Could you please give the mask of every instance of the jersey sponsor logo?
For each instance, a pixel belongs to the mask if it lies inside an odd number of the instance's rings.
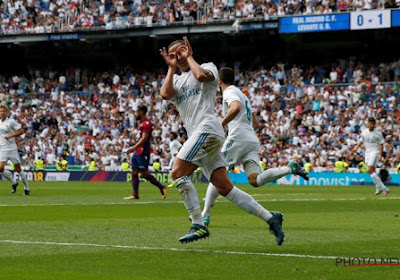
[[[369,137],[366,137],[365,142],[368,143],[375,143],[379,142],[379,136],[373,135]]]
[[[4,128],[0,128],[0,134],[6,134],[9,130],[9,125],[5,125],[5,126],[2,127]]]
[[[181,89],[181,90],[183,94],[179,96],[175,97],[176,103],[179,104],[184,101],[185,101],[191,97],[198,95],[202,93],[202,89],[201,88],[197,88],[189,89],[189,86],[183,86]]]

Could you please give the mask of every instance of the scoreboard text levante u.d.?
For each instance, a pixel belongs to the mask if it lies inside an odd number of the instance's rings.
[[[316,32],[320,32],[344,30],[354,30],[377,29],[400,27],[400,10],[373,10],[371,11],[363,11],[347,13],[316,15],[304,16],[282,17],[279,21],[279,33],[295,33]]]

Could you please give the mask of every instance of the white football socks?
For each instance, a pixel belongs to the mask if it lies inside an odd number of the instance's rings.
[[[386,187],[380,178],[376,173],[377,172],[375,172],[370,175],[375,185],[377,190],[385,190],[386,188]]]
[[[202,216],[205,217],[210,216],[210,214],[217,198],[218,198],[219,194],[215,186],[211,183],[209,183],[206,194],[204,208],[202,212]]]
[[[257,202],[248,194],[234,186],[232,190],[226,195],[226,198],[233,202],[236,206],[249,213],[259,217],[265,221],[266,222],[271,218],[273,217],[271,213],[263,207]]]
[[[13,177],[11,172],[9,170],[5,170],[2,172],[2,176],[8,180],[8,181],[12,182],[13,185],[17,183],[16,182]]]
[[[192,223],[197,224],[204,226],[204,225],[200,209],[200,206],[197,194],[197,190],[196,189],[188,177],[184,176],[174,181],[174,183],[178,189],[179,192],[189,213],[192,220]]]
[[[278,179],[286,175],[291,174],[291,168],[287,166],[283,166],[285,167],[272,168],[268,169],[257,176],[257,184],[259,187],[264,185],[269,182],[274,182]]]
[[[21,170],[21,172],[19,172],[19,174],[24,185],[24,190],[28,190],[28,191],[30,190],[27,178],[25,172]]]

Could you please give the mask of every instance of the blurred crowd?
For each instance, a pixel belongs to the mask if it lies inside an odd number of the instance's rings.
[[[352,168],[363,160],[364,150],[360,149],[357,155],[351,152],[366,124],[367,117],[376,117],[378,129],[382,131],[386,141],[384,165],[389,168],[396,167],[400,161],[400,60],[377,64],[365,64],[353,58],[315,66],[297,65],[279,62],[268,68],[260,67],[255,70],[242,70],[240,61],[230,65],[221,64],[216,66],[234,66],[236,83],[250,99],[256,112],[260,127],[257,132],[262,146],[260,157],[270,167],[286,165],[290,159],[296,158],[311,163],[316,167],[333,168],[333,163],[343,156]],[[135,143],[140,135],[135,114],[138,105],[146,105],[149,110],[148,116],[154,125],[151,162],[159,161],[165,170],[168,166],[171,155],[169,148],[170,132],[177,132],[182,143],[188,138],[174,104],[160,98],[159,90],[164,78],[164,73],[136,73],[128,66],[117,72],[95,73],[88,69],[70,68],[62,71],[50,69],[43,70],[30,68],[25,75],[0,74],[0,101],[6,101],[10,108],[10,115],[27,127],[26,135],[18,141],[24,163],[31,166],[38,157],[43,158],[47,165],[54,165],[60,157],[68,155],[75,165],[88,165],[94,159],[100,167],[117,167],[130,156],[121,152]],[[221,93],[216,101],[216,112],[222,119]]]
[[[288,15],[313,14],[333,13],[346,11],[396,8],[400,8],[400,0],[275,0],[188,0],[153,0],[149,1],[139,0],[11,0],[2,0],[0,4],[0,33],[5,34],[36,33],[67,32],[94,29],[113,29],[172,24],[174,23],[185,24],[193,23],[198,24],[204,24],[219,20],[250,19],[268,19]]]

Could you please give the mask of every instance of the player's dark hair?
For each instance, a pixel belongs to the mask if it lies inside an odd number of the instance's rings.
[[[226,67],[224,67],[219,70],[219,75],[220,79],[224,84],[228,84],[230,85],[234,84],[234,72],[232,68]]]
[[[185,45],[185,42],[182,40],[176,40],[172,42],[171,42],[168,47],[168,50],[173,46],[176,44]]]
[[[171,135],[174,135],[174,139],[177,139],[178,135],[176,132],[170,132]]]
[[[371,122],[376,123],[376,121],[374,117],[369,117],[368,120],[368,122]]]
[[[147,114],[148,110],[146,106],[144,105],[140,105],[139,107],[138,105],[138,110],[142,111],[144,114]]]

